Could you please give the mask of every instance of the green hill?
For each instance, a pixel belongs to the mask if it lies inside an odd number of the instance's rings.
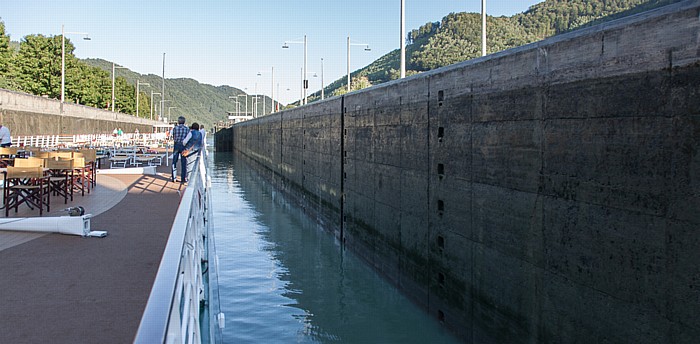
[[[229,86],[216,86],[200,83],[194,79],[186,78],[180,78],[172,79],[166,78],[165,83],[166,103],[163,108],[166,118],[170,112],[170,120],[182,115],[188,118],[188,123],[196,121],[212,128],[215,123],[227,119],[227,111],[235,111],[236,105],[228,96],[245,95],[243,91],[237,88]],[[150,74],[145,75],[139,74],[128,69],[118,69],[115,74],[124,78],[129,84],[136,85],[137,80],[141,83],[147,83],[151,86],[141,86],[140,90],[150,97],[150,92],[161,93],[162,81],[161,76]],[[96,67],[111,73],[112,62],[100,59],[86,59],[82,61],[91,66]],[[266,114],[270,112],[271,98],[265,97]],[[161,99],[159,95],[154,95],[154,104],[158,104]],[[263,102],[259,102],[258,111],[262,113]],[[139,109],[139,113],[148,113],[149,109]],[[155,115],[160,114],[157,108]],[[243,102],[244,97],[238,99]],[[240,108],[243,112],[243,104]]]
[[[498,17],[487,16],[487,52],[492,53],[538,41],[551,36],[645,11],[680,1],[673,0],[547,0],[530,7],[527,11],[508,17],[504,16]],[[462,13],[449,13],[439,22],[429,22],[407,34],[406,59],[406,75],[411,75],[475,58],[481,57],[481,15],[477,13]],[[358,89],[357,85],[365,87],[382,83],[398,78],[399,74],[400,53],[398,49],[386,54],[366,67],[351,73],[353,90]],[[346,78],[342,77],[325,87],[325,95],[336,95],[346,93]],[[310,95],[309,102],[320,99],[320,91]]]

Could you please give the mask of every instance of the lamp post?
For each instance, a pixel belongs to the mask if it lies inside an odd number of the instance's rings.
[[[481,0],[482,14],[482,56],[486,56],[486,0]]]
[[[165,102],[169,102],[172,100],[167,100],[163,99],[158,103],[160,103],[161,113],[160,117],[164,117],[165,114],[164,110],[164,106]],[[170,119],[166,117],[167,118],[164,118],[164,122],[166,122]],[[161,96],[162,98],[162,95]]]
[[[170,113],[171,109],[176,108],[178,107],[168,107],[168,118],[172,117],[170,115]]]
[[[274,67],[272,67],[271,70],[271,108],[270,113],[276,112],[274,110]],[[263,117],[265,114],[265,100],[263,97]],[[256,76],[262,76],[263,74],[262,72],[258,72]]]
[[[323,62],[323,58],[321,58],[321,100],[324,100],[324,73]]]
[[[116,102],[115,93],[115,69],[127,69],[126,67],[118,66],[113,62],[112,65],[112,95],[111,99],[112,105],[111,104],[112,110],[113,113],[115,110],[115,100]]]
[[[401,0],[400,17],[400,78],[405,78],[405,68],[406,63],[405,58],[406,51],[405,50],[405,40],[404,36],[405,30],[405,0]]]
[[[236,106],[236,116],[240,116],[240,103],[237,99],[238,96],[228,96],[229,99],[234,99],[233,101],[235,102]]]
[[[62,25],[61,33],[62,39],[62,53],[61,76],[61,112],[63,111],[62,107],[65,100],[65,42],[65,34],[75,34],[84,35],[83,40],[90,40],[87,33],[81,32],[66,32],[64,29],[64,25]]]
[[[140,82],[137,78],[136,100],[136,117],[139,117],[139,101],[140,89],[140,85],[149,86],[151,85],[147,83],[140,83]]]
[[[161,95],[162,98],[162,93],[158,92],[155,92],[151,91],[151,96],[150,115],[150,119],[153,120],[153,114],[154,106],[153,101],[154,95]]]
[[[164,114],[163,107],[166,100],[165,99],[165,80],[164,76],[165,66],[165,53],[163,53],[162,73],[162,82],[161,99],[162,97],[160,109],[161,116],[165,115]],[[167,162],[166,160],[166,164],[167,166]]]
[[[248,95],[246,94],[240,94],[235,96],[236,98],[237,103],[238,101],[238,97],[243,96],[245,97],[245,116],[247,116],[248,109],[247,104],[247,99]]]
[[[351,83],[350,62],[350,47],[354,45],[366,46],[365,47],[364,51],[370,51],[369,45],[364,43],[352,43],[350,42],[350,38],[348,35],[347,40],[347,92],[350,92],[351,88]]]
[[[289,48],[288,43],[303,43],[304,47],[303,67],[302,72],[302,94],[303,104],[306,104],[307,101],[306,90],[308,87],[308,80],[306,79],[307,59],[307,37],[308,36],[304,35],[303,41],[285,41],[282,48]],[[300,100],[300,105],[302,105],[301,102]]]

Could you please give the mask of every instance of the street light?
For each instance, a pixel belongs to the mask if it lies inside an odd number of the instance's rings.
[[[306,90],[308,87],[308,80],[306,79],[307,59],[307,37],[308,36],[304,35],[303,41],[285,41],[282,48],[289,48],[289,43],[293,43],[297,44],[302,43],[304,44],[304,54],[303,69],[302,73],[303,77],[302,88],[303,89],[302,93],[303,103],[306,104],[307,102]]]
[[[172,110],[170,109],[176,108],[178,107],[168,107],[168,118],[172,117],[171,116],[170,111]]]
[[[323,77],[324,73],[323,62],[323,58],[321,58],[321,100],[324,100],[324,79]]]
[[[115,69],[127,69],[127,67],[117,66],[113,61],[112,64],[112,99],[111,97],[112,103],[112,112],[116,111],[115,110],[115,99],[116,101],[115,94]]]
[[[482,10],[482,56],[486,56],[486,0],[481,0]]]
[[[351,84],[350,61],[350,46],[365,46],[365,51],[371,51],[368,44],[362,43],[352,43],[350,42],[350,38],[348,35],[347,40],[347,92],[350,92],[351,88]]]
[[[405,58],[406,53],[405,48],[405,40],[404,36],[405,30],[405,0],[401,0],[400,7],[400,78],[405,78],[405,68],[406,63]]]
[[[62,36],[62,56],[61,79],[61,113],[63,110],[62,106],[64,102],[65,92],[65,34],[75,34],[84,35],[83,40],[90,40],[87,33],[81,32],[65,32],[63,24],[62,26],[61,34]]]
[[[270,113],[276,112],[274,110],[274,67],[272,67],[271,70],[271,109]],[[264,111],[265,108],[264,103],[264,97],[263,100],[263,116],[265,112]],[[263,73],[259,72],[258,71],[257,76],[261,76],[262,74]]]
[[[238,97],[243,96],[245,97],[245,115],[247,118],[248,114],[248,94],[238,94],[240,95],[236,95],[236,100],[238,103]]]
[[[160,115],[164,120],[164,122],[166,122],[170,119],[168,118],[163,118],[165,114],[164,108],[165,102],[170,102],[173,100],[169,100],[161,99],[163,100],[159,101],[161,110],[161,115]],[[163,99],[162,95],[161,96]]]
[[[229,99],[235,99],[233,100],[236,104],[236,116],[240,116],[240,103],[237,98],[238,96],[238,95],[236,96],[228,96]]]
[[[136,117],[139,117],[139,99],[140,89],[140,85],[149,86],[151,85],[148,83],[140,83],[140,82],[137,78],[136,100]]]
[[[158,92],[155,92],[151,91],[151,96],[150,115],[150,119],[153,120],[153,116],[154,106],[153,101],[154,95],[161,95],[161,99],[162,97],[162,93]]]

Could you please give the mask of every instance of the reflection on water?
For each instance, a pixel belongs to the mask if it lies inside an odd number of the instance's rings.
[[[415,306],[352,254],[341,249],[332,235],[319,228],[298,209],[286,203],[244,160],[229,153],[215,153],[214,159],[210,159],[212,173],[214,224],[220,268],[220,286],[221,308],[226,315],[226,327],[223,333],[225,343],[451,343],[456,341],[439,323]]]

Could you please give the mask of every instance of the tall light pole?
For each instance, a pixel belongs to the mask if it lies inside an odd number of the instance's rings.
[[[270,113],[274,113],[274,67],[272,67],[271,72],[271,81],[272,79],[271,88],[271,108]],[[264,117],[265,113],[265,100],[263,95],[263,109],[262,114]],[[258,72],[256,76],[262,76],[262,72]]]
[[[170,115],[170,113],[171,109],[176,108],[178,107],[168,107],[168,118],[172,117]]]
[[[274,113],[275,112],[274,99],[275,94],[274,91],[274,66],[272,66],[271,69],[271,108],[270,113]]]
[[[166,100],[165,99],[165,80],[164,76],[165,64],[165,53],[163,53],[162,75],[162,82],[161,99],[162,97],[160,109],[161,116],[165,115],[164,114],[164,104]],[[170,117],[167,118],[170,119]]]
[[[153,101],[154,95],[161,95],[162,98],[162,94],[159,92],[155,92],[151,91],[151,96],[150,115],[150,119],[153,120],[153,114],[154,106]]]
[[[307,59],[307,37],[308,36],[304,35],[303,42],[299,41],[285,41],[282,48],[289,48],[288,43],[303,43],[304,47],[303,65],[302,74],[302,96],[303,104],[306,104],[307,101],[306,90],[308,87],[308,80],[306,79]],[[300,106],[302,103],[300,100]]]
[[[139,117],[139,101],[140,89],[140,85],[149,86],[151,85],[147,83],[140,83],[140,82],[137,78],[136,100],[136,117]]]
[[[237,98],[238,98],[239,95],[235,95],[237,96],[228,96],[229,99],[233,99],[233,100],[236,104],[236,116],[240,116],[240,103]]]
[[[64,29],[64,25],[62,25],[61,33],[62,39],[62,53],[61,76],[61,113],[63,110],[63,104],[65,101],[65,34],[75,34],[84,35],[83,40],[90,40],[87,33],[81,32],[66,32]]]
[[[370,51],[369,45],[364,43],[352,43],[350,42],[350,38],[348,35],[347,40],[347,92],[350,92],[351,88],[351,83],[350,62],[350,47],[353,45],[358,45],[365,46],[365,51]]]
[[[482,56],[486,56],[486,4],[486,0],[481,0],[482,14]]]
[[[324,100],[324,73],[323,62],[323,58],[321,58],[321,100]]]
[[[115,70],[118,69],[127,69],[126,67],[118,66],[113,62],[112,65],[112,93],[111,102],[112,112],[116,111],[115,110],[115,100],[116,102],[115,93]]]
[[[246,94],[240,94],[235,96],[237,104],[238,102],[239,104],[238,99],[238,97],[243,96],[245,97],[245,112],[246,110],[245,116],[247,116],[247,110],[248,112],[247,103],[247,99],[248,95]]]
[[[400,78],[405,78],[405,68],[406,63],[405,58],[406,51],[405,50],[405,41],[404,37],[405,29],[405,0],[401,0],[400,19],[400,36],[401,34],[400,41]]]
[[[253,108],[254,119],[255,118],[259,117],[258,116],[257,103],[258,105],[257,98],[258,97],[257,90],[257,81],[255,84],[254,92],[254,96],[252,97],[256,97],[254,99],[255,105]]]
[[[165,113],[163,111],[165,102],[171,102],[171,100],[167,100],[163,99],[160,102],[161,114],[161,118],[165,120],[163,121],[167,123],[170,119],[167,117],[165,117]],[[161,96],[162,98],[162,95]]]

